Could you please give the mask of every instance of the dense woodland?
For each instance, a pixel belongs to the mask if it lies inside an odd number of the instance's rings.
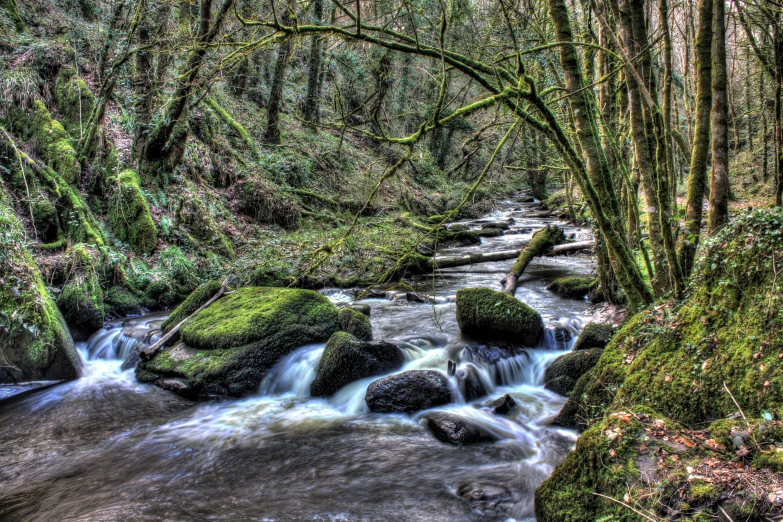
[[[230,274],[232,287],[369,288],[439,271],[433,244],[465,240],[449,222],[482,216],[502,200],[523,195],[560,218],[592,229],[596,282],[589,298],[627,308],[630,317],[588,373],[577,377],[558,425],[584,432],[575,449],[536,493],[536,520],[779,520],[781,503],[783,383],[782,291],[783,235],[783,7],[773,0],[447,0],[307,0],[0,0],[0,382],[70,378],[80,375],[72,339],[84,339],[110,319],[183,305],[175,315],[180,321],[200,308]],[[171,369],[153,361],[138,366],[139,381],[150,382]],[[654,479],[639,479],[641,454],[653,454]],[[535,252],[512,270],[509,294]],[[182,337],[221,350],[188,329]],[[559,235],[540,249],[565,241]]]

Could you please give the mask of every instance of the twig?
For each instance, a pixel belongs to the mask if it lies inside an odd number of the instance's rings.
[[[740,413],[748,428],[750,428],[750,425],[742,409],[729,389],[724,380],[723,385],[723,386],[726,391],[727,392],[738,409]]]
[[[629,505],[624,502],[605,495],[599,493],[593,492],[593,495],[609,500],[618,504],[632,511],[638,515],[642,517],[651,522],[657,522],[659,521],[641,512]]]

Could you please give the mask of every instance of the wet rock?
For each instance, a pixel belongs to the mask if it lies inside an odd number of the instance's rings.
[[[370,411],[384,413],[410,413],[431,408],[449,403],[451,399],[451,392],[447,377],[440,372],[429,370],[411,370],[374,381],[368,387],[365,398]]]
[[[481,229],[475,233],[480,237],[496,237],[504,235],[503,229],[493,227],[494,228]]]
[[[441,441],[456,445],[471,444],[483,441],[494,440],[483,433],[479,426],[457,415],[446,412],[439,412],[427,415],[427,427],[432,434]]]
[[[225,388],[230,396],[241,396],[256,390],[266,373],[284,356],[302,345],[324,341],[342,328],[338,310],[325,296],[310,290],[262,287],[245,287],[222,297],[187,321],[180,329],[181,344],[157,353],[152,359],[139,363],[136,370],[137,379],[141,382],[155,383],[159,378],[179,378],[197,393],[206,386],[215,385]],[[362,314],[353,311],[355,315],[367,319]]]
[[[154,385],[168,391],[176,393],[180,395],[188,397],[196,395],[196,393],[191,386],[188,385],[184,380],[176,378],[160,378],[154,381]]]
[[[581,299],[588,295],[594,288],[598,286],[598,282],[597,278],[589,277],[566,277],[556,279],[546,287],[548,290],[553,292],[561,297],[568,298]]]
[[[506,394],[501,397],[491,402],[489,405],[491,407],[494,414],[505,415],[511,411],[512,409],[516,408],[516,403],[512,397],[508,394]]]
[[[545,384],[546,389],[563,396],[568,396],[573,390],[576,384],[575,380],[568,376],[562,375],[552,379]]]
[[[572,337],[572,333],[568,328],[562,327],[555,327],[553,330],[554,337],[557,342],[562,343],[567,343],[571,341]]]
[[[485,223],[480,226],[482,230],[492,229],[509,230],[510,226],[508,222],[493,222],[489,223]]]
[[[339,313],[339,319],[342,330],[361,340],[368,341],[372,340],[372,328],[368,316],[355,309],[350,307],[345,307]]]
[[[458,224],[453,224],[448,227],[448,231],[451,232],[464,232],[469,230],[469,228],[466,224],[456,223]]]
[[[427,301],[426,297],[424,297],[414,292],[407,292],[405,295],[407,301],[410,302],[422,303],[426,303]]]
[[[570,352],[559,357],[546,369],[544,376],[544,382],[548,384],[558,378],[565,377],[574,382],[571,384],[564,379],[552,384],[552,386],[557,388],[556,392],[566,395],[572,391],[576,381],[596,364],[602,353],[602,349],[594,348]],[[568,393],[561,393],[565,391]]]
[[[614,333],[612,325],[592,322],[586,325],[575,342],[573,350],[575,351],[593,348],[604,348],[609,342]]]
[[[374,341],[370,342],[362,341],[345,332],[337,332],[328,340],[318,367],[314,381],[310,386],[310,393],[312,397],[330,396],[346,385],[360,379],[390,372],[400,368],[404,362],[404,356],[400,348],[390,343],[383,341]]]
[[[464,335],[481,339],[504,340],[529,346],[537,345],[544,331],[541,316],[537,311],[521,301],[507,294],[486,288],[460,289],[456,295],[456,316],[461,331]]]
[[[357,303],[355,303],[350,305],[351,308],[361,313],[369,318],[370,316],[371,318],[371,308],[369,304]]]
[[[487,391],[482,380],[477,368],[472,364],[468,364],[456,371],[456,376],[458,383],[460,393],[466,402],[470,402],[486,395]]]

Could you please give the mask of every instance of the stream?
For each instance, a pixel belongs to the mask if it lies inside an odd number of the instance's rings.
[[[209,521],[388,520],[428,521],[533,520],[533,492],[572,448],[577,434],[548,426],[566,400],[542,387],[543,372],[550,362],[571,348],[590,304],[587,300],[562,299],[544,288],[556,277],[590,274],[595,267],[588,256],[536,258],[523,274],[516,296],[540,312],[548,329],[539,346],[511,353],[461,340],[455,317],[454,294],[463,287],[498,287],[513,260],[444,270],[442,275],[421,277],[412,283],[418,295],[432,296],[428,303],[410,302],[401,291],[358,301],[370,305],[374,338],[393,341],[403,348],[407,360],[401,370],[434,369],[446,373],[448,360],[475,364],[490,395],[466,404],[451,377],[453,403],[438,409],[469,419],[499,440],[460,447],[440,442],[425,428],[421,415],[370,414],[363,399],[368,385],[379,377],[353,382],[328,399],[312,399],[308,392],[325,344],[303,346],[285,357],[268,373],[256,394],[240,400],[192,402],[156,387],[137,383],[132,370],[120,371],[122,360],[138,342],[154,343],[165,315],[157,314],[114,321],[78,347],[86,365],[83,379],[34,391],[32,384],[0,388],[0,520],[7,521]],[[482,239],[482,245],[444,249],[439,254],[516,249],[531,238],[532,231],[557,219],[531,217],[539,207],[508,200],[485,219],[516,221],[504,236]],[[518,407],[508,416],[493,415],[489,401],[510,393]],[[339,306],[355,299],[348,291],[333,289],[322,291]],[[586,235],[586,230],[565,226],[567,234]]]

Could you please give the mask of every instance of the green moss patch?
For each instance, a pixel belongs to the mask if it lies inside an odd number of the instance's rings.
[[[589,277],[566,277],[555,279],[547,288],[547,289],[564,298],[573,298],[577,299],[584,298],[591,291],[597,287],[598,283],[597,278]]]
[[[158,239],[158,232],[150,213],[149,207],[140,187],[138,175],[133,170],[124,170],[116,178],[112,192],[109,198],[109,208],[108,212],[109,226],[119,240],[129,243],[135,252],[139,254],[149,254],[156,248]]]
[[[36,100],[32,106],[32,114],[30,126],[32,136],[37,142],[45,162],[68,183],[74,185],[79,183],[81,179],[81,171],[76,152],[71,143],[69,134],[59,122],[53,119],[43,102]]]
[[[483,339],[507,340],[529,346],[537,345],[543,333],[543,325],[540,313],[521,301],[507,294],[486,288],[460,289],[456,295],[456,314],[458,323],[462,333],[468,336]]]

